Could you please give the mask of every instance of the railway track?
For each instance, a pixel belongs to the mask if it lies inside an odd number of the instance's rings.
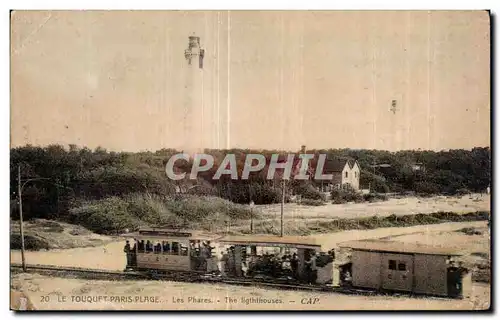
[[[284,290],[290,290],[316,292],[327,292],[350,295],[357,295],[370,296],[379,295],[382,293],[376,290],[347,287],[342,287],[311,285],[307,285],[295,283],[283,283],[261,279],[247,279],[225,278],[214,276],[208,276],[200,274],[197,276],[192,273],[173,271],[160,274],[160,273],[137,271],[118,271],[72,267],[62,267],[50,265],[27,265],[27,272],[59,277],[95,280],[158,280],[191,283],[211,283],[232,285],[239,286],[250,286]],[[11,270],[15,272],[22,272],[22,265],[14,263],[10,265]],[[412,295],[408,293],[398,293],[392,292],[391,295],[410,297]],[[446,299],[441,297],[434,297],[440,299]]]
[[[96,280],[160,280],[180,282],[219,283],[242,286],[259,286],[279,289],[313,291],[341,291],[340,289],[329,286],[308,285],[288,283],[270,282],[266,280],[225,278],[214,276],[199,275],[197,276],[190,273],[169,272],[165,273],[144,272],[130,271],[118,271],[93,269],[74,267],[63,267],[47,265],[27,265],[27,273],[38,273],[52,276],[80,278]],[[11,264],[10,269],[15,272],[22,272],[22,264]]]

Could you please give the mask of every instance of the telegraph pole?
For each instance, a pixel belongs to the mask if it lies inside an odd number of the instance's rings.
[[[280,236],[283,237],[284,233],[284,211],[285,193],[285,181],[283,178],[282,183],[282,193],[281,210],[281,229]]]
[[[21,166],[22,165],[18,164],[18,187],[19,209],[19,221],[20,227],[21,245],[21,249],[22,263],[23,271],[27,270],[26,264],[25,253],[25,242],[24,233],[23,220],[22,197],[22,191],[25,185],[29,182],[43,180],[52,180],[49,178],[34,178],[28,179],[22,183],[21,176]],[[59,188],[60,186],[59,184],[51,183]],[[58,203],[59,201],[59,190],[58,192]],[[69,187],[68,189],[72,190]],[[58,206],[59,209],[59,203]]]
[[[18,188],[19,208],[19,220],[20,226],[21,246],[22,266],[24,272],[26,272],[25,250],[24,235],[23,221],[22,200],[22,191],[21,180],[20,165],[18,165]]]
[[[250,224],[250,230],[253,235],[253,215],[254,201],[251,201],[250,204],[250,210],[251,214],[250,219],[251,219]]]

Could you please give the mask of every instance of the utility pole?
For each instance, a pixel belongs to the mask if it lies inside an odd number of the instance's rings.
[[[25,247],[25,243],[23,221],[22,197],[22,191],[25,185],[29,182],[43,180],[52,180],[49,178],[31,178],[26,180],[22,184],[21,175],[21,166],[22,165],[18,164],[18,187],[19,209],[19,217],[20,229],[21,243],[21,247],[22,263],[23,271],[26,271]],[[60,186],[59,184],[51,183],[59,188]],[[59,201],[59,189],[58,191],[58,203]],[[58,206],[59,209],[59,203]]]
[[[250,204],[251,217],[250,217],[251,219],[250,230],[253,235],[253,213],[254,201],[251,201]]]
[[[282,193],[281,210],[281,230],[280,234],[282,238],[284,234],[284,211],[285,193],[285,181],[283,178],[282,183]]]
[[[21,176],[20,165],[18,165],[18,188],[19,208],[19,219],[20,227],[21,245],[22,265],[23,271],[26,272],[25,250],[24,235],[23,221],[22,200],[22,195]]]

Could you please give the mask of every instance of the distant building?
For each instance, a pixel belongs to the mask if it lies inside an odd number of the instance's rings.
[[[330,183],[330,188],[335,189],[342,189],[351,188],[356,191],[359,191],[360,181],[360,168],[359,164],[356,160],[344,159],[327,159],[324,166],[323,170],[323,174],[332,174],[333,177]]]
[[[424,171],[425,169],[425,168],[423,164],[424,163],[415,163],[411,165],[412,170],[415,171]]]
[[[471,295],[472,281],[470,271],[462,267],[458,257],[462,256],[461,252],[448,248],[393,241],[369,240],[347,242],[340,245],[341,248],[352,249],[350,270],[353,287],[367,288],[379,290],[399,291],[450,297],[462,298]]]

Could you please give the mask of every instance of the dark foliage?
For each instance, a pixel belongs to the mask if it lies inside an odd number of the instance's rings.
[[[187,178],[180,181],[170,181],[165,174],[165,162],[178,151],[171,149],[163,149],[156,152],[129,153],[125,152],[108,152],[100,147],[92,150],[71,145],[66,149],[58,145],[43,147],[28,146],[11,149],[10,174],[10,196],[12,204],[11,215],[17,218],[17,169],[20,164],[23,181],[29,178],[50,178],[28,182],[23,189],[23,213],[27,219],[34,217],[45,218],[64,218],[75,201],[104,199],[110,197],[119,197],[138,192],[152,195],[169,196],[175,194],[176,190],[193,195],[215,195],[237,203],[248,204],[251,200],[258,204],[266,204],[280,202],[282,195],[280,176],[270,181],[266,179],[267,170],[252,173],[249,180],[232,180],[226,175],[220,180],[213,180],[213,175],[227,153],[235,154],[239,176],[244,166],[245,155],[249,153],[261,153],[269,160],[271,153],[279,153],[274,150],[257,151],[237,149],[225,150],[207,150],[215,159],[215,167],[201,174],[198,180],[192,181]],[[452,150],[444,152],[422,151],[402,151],[394,153],[385,151],[344,149],[314,150],[306,151],[311,154],[327,153],[329,157],[338,157],[356,159],[362,168],[360,186],[379,193],[414,191],[423,195],[442,194],[463,194],[467,191],[474,192],[482,192],[490,185],[491,175],[491,153],[489,148],[475,148],[471,150]],[[286,183],[286,200],[292,192],[300,194],[305,198],[319,200],[321,195],[313,189],[310,184],[301,185],[291,181]],[[191,163],[179,163],[185,171],[190,169]],[[390,165],[383,168],[371,166],[375,163]],[[415,170],[415,164],[419,164],[420,170]],[[192,188],[193,184],[202,186]]]

